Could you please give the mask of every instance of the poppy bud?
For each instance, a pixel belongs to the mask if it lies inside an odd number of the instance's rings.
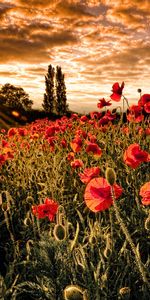
[[[31,251],[31,249],[33,246],[33,240],[28,240],[26,243],[26,250],[28,254],[29,255]]]
[[[27,212],[26,217],[23,222],[25,226],[30,226],[32,223],[32,219],[30,215],[30,212]]]
[[[32,221],[31,220],[30,218],[25,218],[23,223],[24,223],[25,226],[30,226]]]
[[[129,287],[124,287],[120,289],[119,292],[119,293],[122,297],[122,299],[129,299],[131,290]]]
[[[89,238],[89,241],[92,245],[96,245],[97,241],[96,237],[93,235],[92,234]]]
[[[63,241],[66,237],[66,230],[64,226],[60,224],[56,224],[54,228],[54,229],[53,233],[56,240],[59,241]]]
[[[149,231],[150,231],[150,214],[146,220],[145,219],[145,223],[144,226],[145,224],[145,229]]]
[[[105,172],[106,176],[106,179],[108,183],[112,186],[116,181],[116,174],[113,168],[109,168],[109,166],[106,170],[106,174]]]
[[[5,201],[5,203],[2,203],[2,210],[5,212],[7,212],[9,209],[8,205]]]
[[[142,91],[140,88],[136,91],[139,93],[143,92]]]
[[[30,204],[33,204],[34,202],[34,198],[32,196],[28,196],[26,199],[26,202]]]
[[[78,286],[72,285],[67,286],[64,290],[64,299],[67,300],[87,300],[87,298],[82,289]]]

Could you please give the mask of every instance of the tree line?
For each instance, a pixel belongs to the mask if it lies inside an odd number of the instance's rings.
[[[68,107],[67,100],[66,92],[65,77],[60,66],[57,66],[56,69],[51,65],[48,66],[48,71],[45,77],[45,90],[44,97],[42,105],[44,111],[49,114],[53,114],[61,116],[67,113],[69,109]],[[17,87],[11,84],[7,83],[1,87],[0,92],[0,105],[16,110],[18,110],[21,112],[28,112],[32,110],[33,101],[29,99],[29,95],[26,93],[22,87]]]

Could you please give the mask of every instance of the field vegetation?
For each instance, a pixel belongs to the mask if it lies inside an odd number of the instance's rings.
[[[58,300],[119,300],[124,299],[145,300],[150,299],[150,283],[149,279],[150,263],[150,209],[150,163],[150,131],[148,115],[150,111],[150,94],[141,95],[137,105],[128,106],[127,123],[123,122],[122,114],[110,111],[107,107],[112,103],[101,98],[98,104],[99,111],[94,111],[88,115],[73,114],[69,117],[65,116],[55,120],[39,119],[23,127],[14,127],[7,130],[1,128],[0,139],[0,292],[1,299],[8,300],[43,299]],[[113,86],[113,93],[110,100],[118,102],[122,99],[128,101],[122,94],[124,83],[120,87],[116,82]],[[106,109],[102,115],[102,108]]]

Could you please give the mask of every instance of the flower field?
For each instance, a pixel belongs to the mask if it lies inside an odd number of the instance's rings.
[[[137,105],[128,106],[127,121],[123,122],[122,114],[106,109],[112,101],[127,101],[122,92],[124,84],[115,83],[109,102],[102,98],[98,104],[99,111],[93,111],[87,116],[81,116],[74,114],[69,117],[64,116],[54,121],[47,119],[40,119],[23,127],[6,130],[2,129],[0,135],[0,293],[1,299],[8,300],[42,299],[59,300],[119,300],[124,299],[145,300],[150,299],[150,282],[149,278],[150,266],[150,164],[150,131],[148,114],[150,110],[150,94],[141,95]],[[105,108],[105,113],[100,109]]]

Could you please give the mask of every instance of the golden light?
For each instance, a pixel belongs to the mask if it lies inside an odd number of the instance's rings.
[[[15,111],[12,111],[11,114],[15,117],[19,117],[20,116],[19,112]]]

